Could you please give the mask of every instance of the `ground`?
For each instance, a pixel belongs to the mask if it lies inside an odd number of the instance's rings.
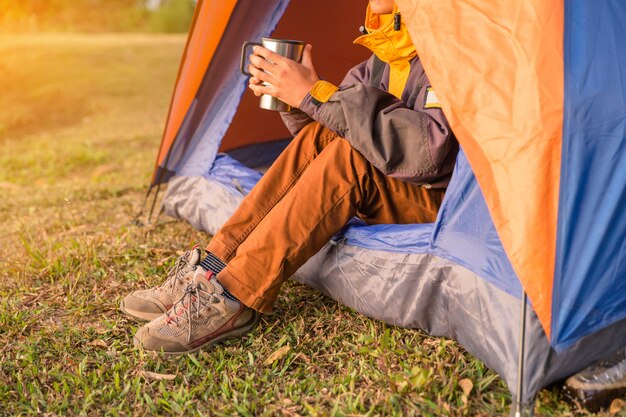
[[[397,328],[364,317],[297,283],[288,283],[279,300],[274,314],[264,316],[258,329],[241,340],[231,341],[200,353],[172,359],[147,354],[132,347],[132,336],[139,324],[122,316],[116,308],[124,295],[133,290],[158,283],[183,250],[210,238],[180,221],[164,218],[155,225],[140,227],[131,224],[141,205],[150,179],[184,42],[183,35],[0,35],[0,326],[0,415],[81,415],[90,416],[195,415],[374,416],[507,415],[510,395],[498,376],[452,341],[429,337],[420,331]],[[565,402],[557,389],[541,392],[536,413],[543,416],[591,415]]]

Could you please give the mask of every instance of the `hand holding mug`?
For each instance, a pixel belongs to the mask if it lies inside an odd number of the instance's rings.
[[[254,55],[250,55],[250,64],[247,68],[252,76],[249,83],[249,88],[258,96],[268,94],[284,102],[293,107],[298,107],[304,98],[319,78],[313,65],[311,52],[312,47],[309,43],[304,49],[301,63],[284,57],[261,46],[257,46],[253,48]]]
[[[305,45],[302,41],[295,40],[267,38],[263,37],[262,43],[252,42],[244,42],[242,49],[241,64],[241,72],[250,77],[249,86],[257,96],[261,96],[260,107],[266,109],[280,111],[291,111],[293,107],[298,107],[305,96],[319,78],[313,66],[311,54],[311,45]],[[250,57],[250,63],[246,68],[246,57],[248,53],[248,48],[256,44]]]

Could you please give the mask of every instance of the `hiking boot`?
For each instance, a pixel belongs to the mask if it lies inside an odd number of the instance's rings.
[[[597,411],[610,405],[613,399],[623,397],[626,393],[626,348],[623,348],[608,359],[595,364],[572,376],[566,380],[565,385],[566,394],[572,399],[578,401],[589,410]]]
[[[139,320],[150,321],[164,314],[183,296],[185,288],[192,280],[194,271],[201,259],[202,251],[199,247],[195,247],[179,257],[175,265],[169,270],[165,282],[161,285],[148,289],[135,291],[128,295],[121,301],[120,310],[129,316]]]
[[[169,355],[175,355],[194,352],[229,338],[242,335],[252,330],[258,319],[257,312],[241,303],[226,296],[223,288],[215,278],[213,272],[205,272],[201,267],[195,271],[193,282],[186,287],[183,298],[176,303],[169,312],[145,325],[139,329],[134,337],[134,345],[152,351],[162,351]]]

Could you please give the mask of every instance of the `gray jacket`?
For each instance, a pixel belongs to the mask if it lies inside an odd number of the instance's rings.
[[[389,74],[389,66],[385,64],[380,83],[376,86],[369,86],[374,60],[373,56],[368,60],[358,65],[349,71],[338,89],[327,102],[321,103],[308,94],[302,101],[299,111],[281,114],[288,129],[295,135],[305,125],[315,120],[349,141],[351,145],[384,174],[427,187],[443,188],[448,185],[458,152],[458,144],[441,109],[437,107],[427,108],[427,98],[430,85],[418,56],[412,59],[410,74],[400,100],[386,91]]]

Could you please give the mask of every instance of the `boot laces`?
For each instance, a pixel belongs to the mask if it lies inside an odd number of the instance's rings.
[[[183,277],[187,274],[188,270],[189,259],[191,255],[191,252],[188,252],[178,258],[175,265],[169,270],[167,275],[168,277],[166,281],[164,282],[163,287],[171,291],[179,282],[182,282]]]
[[[199,319],[203,310],[210,304],[219,303],[220,299],[212,292],[206,290],[198,283],[191,283],[185,288],[183,297],[166,313],[166,323],[178,326],[181,321],[186,322],[188,331],[187,342],[191,341],[193,325],[194,319]]]

